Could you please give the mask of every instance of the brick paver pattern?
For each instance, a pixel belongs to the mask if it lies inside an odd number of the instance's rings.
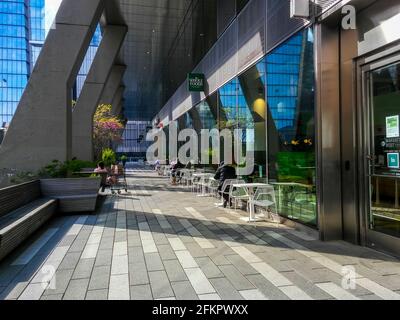
[[[295,230],[287,226],[265,221],[248,224],[240,219],[246,212],[216,207],[217,198],[200,197],[181,186],[172,187],[167,178],[160,177],[150,170],[141,169],[129,172],[129,192],[118,195],[108,195],[104,203],[97,213],[92,215],[57,216],[8,257],[0,263],[0,299],[129,300],[163,299],[218,300],[230,299],[235,300],[313,299],[317,300],[342,299],[400,299],[400,261],[382,253],[341,241],[333,242],[321,242],[303,231]]]

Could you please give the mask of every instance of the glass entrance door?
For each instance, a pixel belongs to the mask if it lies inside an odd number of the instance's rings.
[[[367,142],[367,176],[368,194],[369,203],[367,215],[367,243],[381,247],[398,247],[400,240],[400,61],[388,64],[366,72],[366,93],[369,112],[365,116],[368,135]]]

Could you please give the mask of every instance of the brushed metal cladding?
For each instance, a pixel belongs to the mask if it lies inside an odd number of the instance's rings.
[[[304,26],[309,22],[304,19],[290,19],[290,0],[267,0],[267,12],[266,21],[267,25],[266,29],[267,45],[267,49],[268,51],[272,49],[289,36],[294,32]]]
[[[237,61],[237,69],[238,73],[243,71],[265,55],[267,51],[266,44],[266,26],[265,22],[266,12],[266,0],[253,0],[240,14],[237,19],[238,28]]]
[[[317,48],[316,52],[317,102],[317,148],[318,152],[317,161],[318,174],[317,179],[318,183],[317,190],[319,202],[319,227],[321,239],[326,241],[333,240],[338,240],[343,238],[342,222],[341,171],[340,102],[340,89],[339,85],[340,81],[339,62],[339,32],[338,28],[333,28],[323,25],[317,25],[316,30]]]
[[[234,19],[236,15],[236,1],[232,0],[218,0],[217,3],[217,26],[218,36],[221,36],[229,25]]]
[[[358,35],[356,30],[347,30],[341,32],[341,49],[340,66],[341,72],[340,76],[341,90],[341,132],[342,164],[342,195],[343,217],[343,232],[344,240],[357,244],[360,242],[360,223],[358,213],[358,193],[357,172],[358,168],[357,153],[356,111],[355,100],[355,94],[357,86],[354,73],[355,66],[354,59],[357,55],[357,39]]]

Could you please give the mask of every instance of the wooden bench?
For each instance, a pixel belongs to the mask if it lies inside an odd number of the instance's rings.
[[[57,200],[44,197],[42,195],[39,180],[31,182],[0,189],[0,260],[2,259],[25,240],[41,226],[55,214],[57,207]]]

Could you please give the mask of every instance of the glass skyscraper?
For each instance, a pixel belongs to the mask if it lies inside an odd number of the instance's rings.
[[[45,40],[46,36],[45,20],[46,4],[45,0],[0,0],[0,127],[10,122],[15,112],[23,92],[28,81],[29,76],[33,69]],[[101,40],[101,34],[100,27],[98,27],[90,45],[85,59],[79,72],[74,90],[74,101],[78,98],[91,64],[94,58],[98,46]]]

